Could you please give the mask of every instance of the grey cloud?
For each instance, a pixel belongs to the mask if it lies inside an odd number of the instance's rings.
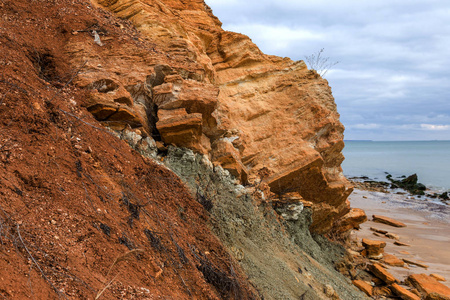
[[[362,1],[349,0],[339,1],[320,0],[314,1],[268,1],[206,0],[214,12],[222,21],[225,29],[247,34],[264,52],[299,60],[325,47],[325,56],[330,56],[333,61],[341,61],[326,76],[332,88],[343,123],[347,127],[346,138],[353,139],[359,138],[384,140],[401,139],[450,139],[450,131],[445,127],[450,125],[450,46],[450,2],[443,0],[420,0],[402,1],[398,0]]]

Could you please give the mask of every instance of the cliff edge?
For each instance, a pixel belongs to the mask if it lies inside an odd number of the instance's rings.
[[[340,169],[343,131],[328,83],[302,63],[263,54],[245,35],[223,31],[220,22],[203,1],[76,0],[0,1],[0,259],[0,299],[158,299],[365,299],[346,277],[335,270],[334,264],[347,257],[345,250],[316,233],[328,233],[342,216],[346,230],[356,225],[344,216],[349,210],[346,199],[351,190]]]
[[[78,86],[92,90],[88,109],[98,119],[114,129],[123,129],[127,125],[166,144],[189,148],[208,156],[245,184],[267,184],[275,195],[274,201],[292,201],[299,199],[313,203],[313,217],[312,232],[327,233],[335,221],[350,211],[346,200],[352,189],[341,170],[344,128],[340,121],[328,82],[307,68],[304,62],[263,54],[247,36],[222,30],[220,22],[203,1],[177,1],[95,0],[97,5],[110,11],[117,17],[131,22],[141,33],[138,44],[118,43],[112,33],[107,33],[98,28],[100,46],[89,35],[79,34],[71,37],[66,49],[73,67],[87,63],[75,81]]]

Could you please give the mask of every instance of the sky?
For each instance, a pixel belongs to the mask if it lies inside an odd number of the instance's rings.
[[[324,48],[323,57],[329,57],[329,63],[337,62],[324,76],[329,82],[341,116],[341,121],[346,127],[345,140],[450,140],[450,0],[343,0],[339,1],[325,0],[286,0],[282,1],[266,0],[205,0],[223,24],[223,29],[248,35],[264,53],[302,60]]]

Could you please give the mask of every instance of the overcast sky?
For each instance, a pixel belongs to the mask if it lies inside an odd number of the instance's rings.
[[[325,57],[330,57],[331,62],[340,61],[325,76],[332,88],[342,123],[346,126],[345,140],[365,139],[378,140],[450,140],[450,0],[345,0],[341,1],[323,0],[286,0],[282,1],[268,0],[205,0],[223,23],[223,29],[248,35],[265,53],[301,60],[323,48]]]

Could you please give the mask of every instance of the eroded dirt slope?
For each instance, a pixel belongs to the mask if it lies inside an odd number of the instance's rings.
[[[184,299],[250,298],[258,296],[247,283],[238,266],[206,226],[206,215],[202,206],[194,200],[181,182],[172,172],[144,158],[114,136],[95,120],[85,107],[88,96],[85,90],[74,87],[71,83],[83,69],[84,62],[77,69],[68,64],[69,58],[63,54],[67,41],[74,31],[86,29],[78,34],[91,35],[90,30],[107,31],[115,39],[110,43],[127,43],[146,47],[131,26],[92,6],[91,2],[82,0],[20,1],[0,1],[0,273],[0,297],[6,299],[58,299],[94,299],[104,289],[99,299]]]

